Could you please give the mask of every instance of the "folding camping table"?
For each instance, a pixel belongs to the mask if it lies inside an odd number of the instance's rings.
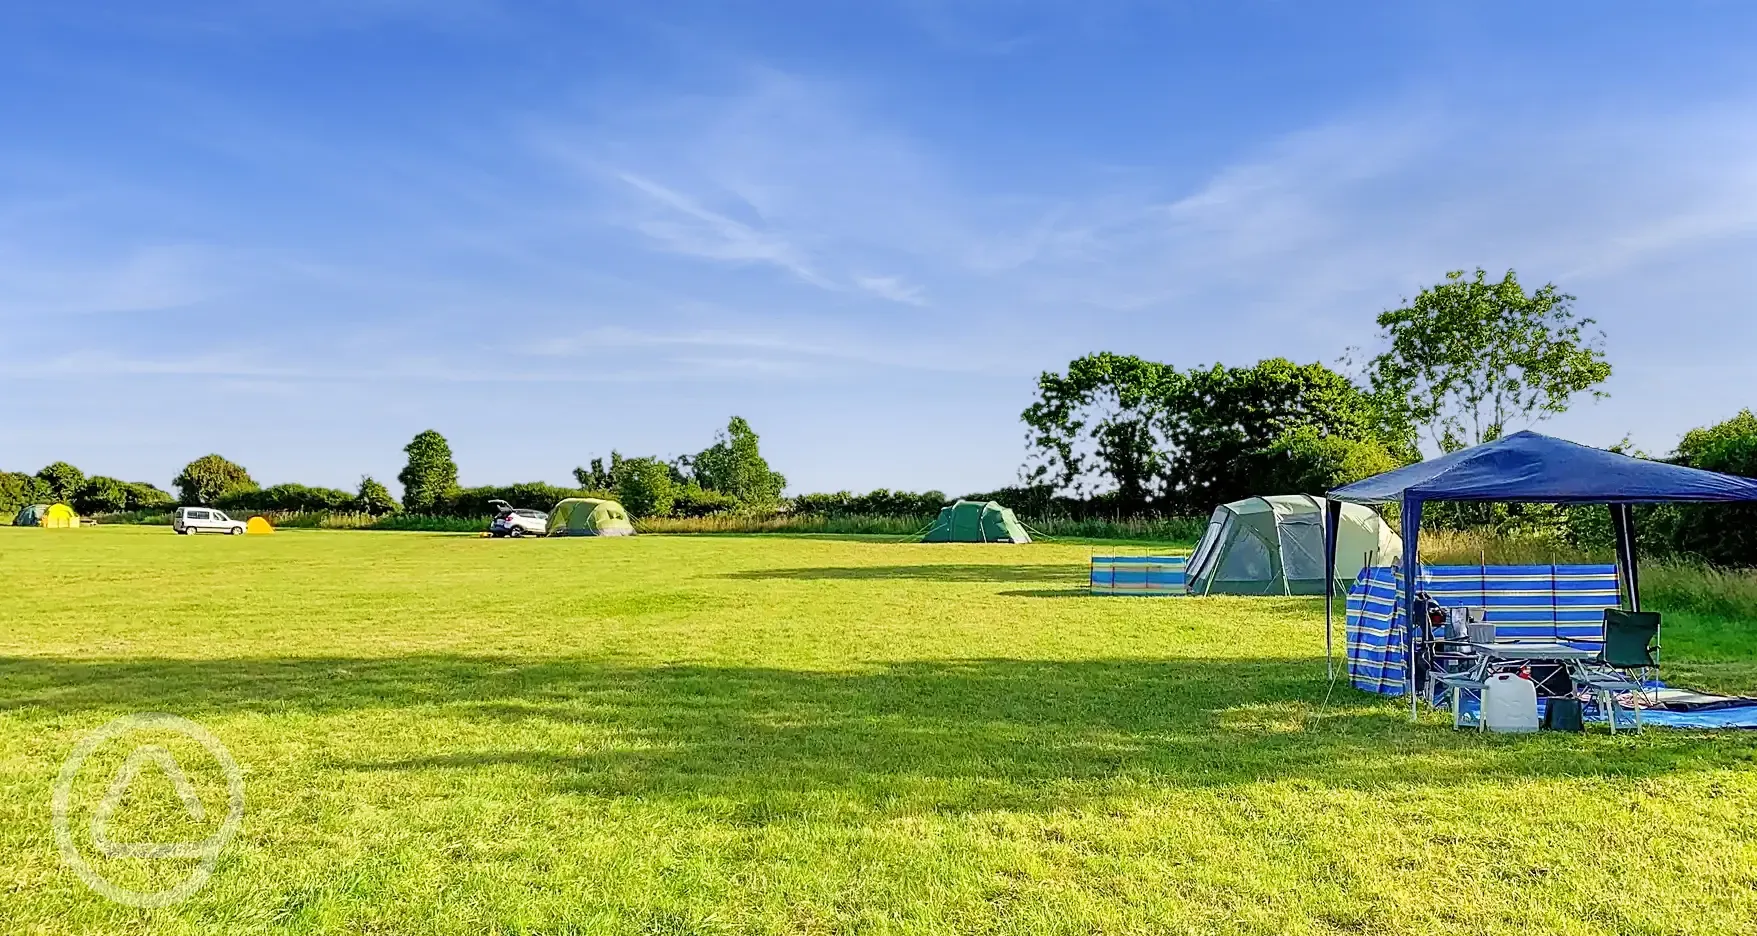
[[[1459,694],[1466,685],[1479,686],[1496,667],[1519,662],[1538,661],[1560,662],[1566,667],[1572,680],[1577,684],[1585,681],[1588,663],[1599,658],[1600,650],[1585,649],[1559,641],[1529,640],[1469,641],[1478,658],[1476,666],[1471,669],[1467,678],[1449,687],[1453,695],[1454,724],[1457,725],[1460,702]],[[1602,692],[1611,730],[1615,734],[1619,707],[1609,692]],[[1636,708],[1636,724],[1639,729],[1639,708]]]

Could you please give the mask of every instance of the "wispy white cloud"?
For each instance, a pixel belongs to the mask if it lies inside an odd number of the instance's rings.
[[[162,311],[191,305],[217,293],[226,276],[215,251],[198,245],[147,245],[81,258],[0,244],[0,319],[78,314]]]

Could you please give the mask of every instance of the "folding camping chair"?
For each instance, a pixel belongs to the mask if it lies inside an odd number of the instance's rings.
[[[1657,667],[1658,635],[1661,618],[1657,612],[1624,611],[1619,609],[1606,609],[1604,613],[1603,645],[1595,667],[1586,668],[1579,681],[1589,692],[1596,693],[1605,705],[1613,734],[1616,729],[1618,706],[1614,698],[1617,693],[1631,693],[1638,698],[1633,710],[1637,732],[1641,729],[1641,702],[1645,700],[1645,683]]]
[[[1483,621],[1483,608],[1466,608],[1463,633],[1446,632],[1443,636],[1432,637],[1429,642],[1428,699],[1433,701],[1436,688],[1443,687],[1449,695],[1455,730],[1461,723],[1463,696],[1465,692],[1474,692],[1480,701],[1487,674],[1479,671],[1480,656],[1472,646],[1474,642],[1492,641],[1494,634],[1494,625]],[[1482,729],[1480,717],[1477,726]]]

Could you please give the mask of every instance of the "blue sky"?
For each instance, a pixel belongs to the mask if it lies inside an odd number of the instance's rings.
[[[1015,481],[1035,374],[1089,351],[1114,350],[1186,365],[1280,357],[1328,363],[1374,337],[1373,316],[1457,267],[1515,268],[1530,286],[1554,280],[1603,323],[1615,372],[1608,399],[1546,424],[1577,441],[1668,451],[1683,431],[1757,403],[1757,5],[1724,3],[854,2],[520,4],[477,0],[0,4],[0,468],[29,471],[62,457],[89,471],[166,484],[185,461],[213,450],[244,463],[258,479],[353,486],[362,473],[394,478],[408,437],[431,426],[451,438],[465,484],[564,479],[591,455],[690,453],[734,412],[751,420],[794,491],[884,486],[959,492]]]

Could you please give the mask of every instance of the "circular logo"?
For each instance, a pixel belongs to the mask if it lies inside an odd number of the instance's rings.
[[[161,713],[138,713],[113,720],[82,738],[62,765],[53,790],[52,807],[53,832],[60,856],[90,888],[117,902],[141,908],[161,907],[184,900],[207,883],[218,857],[236,832],[243,815],[243,774],[227,749],[208,729],[183,717]],[[177,732],[197,742],[221,765],[227,783],[227,812],[217,832],[200,841],[164,843],[116,843],[108,836],[108,824],[130,784],[149,763],[164,772],[191,819],[203,822],[206,812],[187,776],[166,747],[146,743],[131,751],[91,818],[90,831],[94,850],[110,858],[168,859],[196,860],[196,865],[180,883],[162,890],[147,892],[116,886],[95,871],[74,843],[69,819],[73,782],[87,758],[103,744],[128,734],[147,730]]]

